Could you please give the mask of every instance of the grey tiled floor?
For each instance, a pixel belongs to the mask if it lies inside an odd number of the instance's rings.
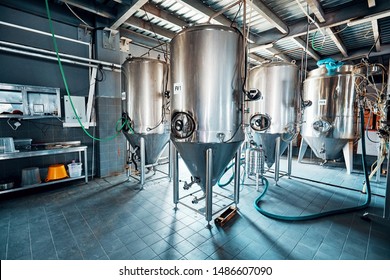
[[[175,212],[172,196],[172,184],[166,179],[148,182],[143,190],[139,190],[134,181],[124,182],[125,175],[100,179],[95,179],[88,184],[79,184],[47,189],[31,193],[0,197],[0,259],[7,259],[202,259],[390,259],[390,229],[377,223],[362,220],[361,215],[367,211],[381,215],[384,202],[383,196],[373,195],[370,207],[364,210],[307,221],[280,221],[265,217],[254,208],[253,203],[259,193],[248,179],[240,187],[239,213],[221,229],[213,224],[211,229],[206,228],[206,222],[203,215],[186,206],[204,209],[204,204],[191,205],[190,197],[182,198]],[[294,159],[292,178],[282,177],[277,186],[272,177],[268,179],[270,183],[269,190],[262,203],[263,208],[276,214],[289,215],[308,214],[343,207],[355,206],[364,202],[365,194],[350,189],[361,190],[363,175],[356,173],[347,176],[343,168],[296,163]],[[213,195],[214,209],[223,211],[230,201],[232,190],[229,186],[223,189],[215,186]],[[372,182],[373,193],[384,195],[385,178],[381,178],[381,183]],[[309,178],[327,183],[345,186],[349,189],[320,185],[297,177]],[[189,179],[188,172],[181,164],[180,179]],[[286,161],[282,159],[281,170],[286,170]],[[180,191],[182,196],[195,191]]]

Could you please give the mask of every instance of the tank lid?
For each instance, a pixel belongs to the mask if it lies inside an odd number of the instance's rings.
[[[199,24],[190,24],[186,26],[184,26],[182,30],[178,32],[172,40],[174,39],[178,36],[184,33],[189,32],[203,30],[217,30],[230,32],[234,32],[239,34],[242,35],[241,31],[239,29],[227,26],[215,24],[206,23],[203,23]]]
[[[346,64],[335,69],[335,71],[331,74],[330,75],[325,65],[321,65],[320,67],[309,72],[308,77],[325,76],[330,76],[342,74],[352,74],[352,73],[354,69],[354,65]]]
[[[128,57],[124,63],[124,64],[129,63],[161,63],[166,64],[166,62],[164,60],[152,58],[144,57]]]
[[[264,62],[259,66],[262,67],[266,67],[283,66],[289,66],[298,67],[295,63],[295,61],[289,62],[277,60],[274,61],[270,60],[265,62]]]

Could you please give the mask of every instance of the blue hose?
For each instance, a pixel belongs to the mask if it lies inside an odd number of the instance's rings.
[[[226,183],[222,183],[220,182],[221,178],[219,179],[217,183],[219,187],[223,188],[224,187],[230,184],[234,178],[235,173],[233,171],[233,173]],[[223,172],[225,173],[231,168],[234,166],[234,162],[232,163],[226,167],[225,171]]]
[[[234,171],[233,173],[226,183],[222,183],[220,182],[221,178],[218,180],[217,185],[222,188],[230,184],[234,178],[235,174]],[[225,174],[228,170],[234,166],[235,162],[233,161],[232,163],[225,168],[224,173]],[[241,158],[240,161],[240,165],[245,159],[245,158]]]
[[[366,154],[365,137],[362,137],[362,162],[366,185],[367,187],[367,193],[366,200],[363,204],[358,206],[339,209],[332,210],[324,212],[318,213],[302,216],[287,216],[274,214],[267,211],[261,208],[260,204],[262,199],[265,195],[268,189],[269,183],[267,179],[263,177],[262,178],[264,185],[264,189],[263,191],[254,202],[254,207],[263,215],[273,219],[288,221],[301,221],[315,219],[327,216],[338,214],[342,214],[363,209],[369,206],[371,199],[371,189],[369,180],[369,176],[367,171]],[[361,131],[364,131],[364,126],[363,109],[361,105],[360,110],[360,121]]]

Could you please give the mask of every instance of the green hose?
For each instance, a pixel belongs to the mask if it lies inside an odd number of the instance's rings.
[[[115,127],[116,131],[116,134],[103,139],[101,138],[97,138],[90,134],[86,129],[82,123],[78,115],[71,98],[70,93],[68,86],[68,85],[60,57],[56,39],[52,22],[51,15],[48,3],[48,0],[45,0],[47,14],[49,22],[50,30],[52,35],[53,43],[57,58],[59,67],[66,91],[67,94],[73,111],[75,115],[77,120],[85,134],[94,140],[99,141],[107,141],[115,139],[125,127],[129,129],[134,133],[127,119],[124,120],[123,117],[119,118],[116,123]],[[122,125],[118,128],[118,124],[122,121]]]
[[[265,195],[268,189],[269,183],[267,179],[263,177],[262,178],[264,185],[264,189],[263,191],[254,202],[254,207],[263,215],[273,219],[288,221],[301,221],[315,219],[327,216],[338,214],[342,214],[363,209],[369,206],[371,199],[371,190],[370,183],[367,170],[366,156],[365,137],[362,137],[362,162],[366,185],[367,187],[367,193],[366,200],[363,204],[358,206],[339,209],[332,210],[324,212],[318,213],[302,216],[287,216],[274,214],[267,211],[261,208],[260,204],[262,199]],[[360,121],[361,131],[364,131],[364,126],[363,109],[361,105],[360,110]]]

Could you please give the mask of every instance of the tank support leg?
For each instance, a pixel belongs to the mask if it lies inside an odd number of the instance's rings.
[[[143,137],[141,137],[140,140],[140,155],[141,167],[140,179],[141,189],[143,189],[145,182],[145,147],[145,141]]]
[[[205,184],[206,198],[206,219],[208,223],[208,227],[211,227],[210,222],[212,219],[212,177],[213,161],[212,156],[213,158],[213,152],[211,148],[210,148],[206,150],[206,180]]]
[[[239,194],[240,176],[240,167],[241,159],[240,161],[241,153],[241,148],[239,147],[236,153],[235,158],[235,166],[234,185],[234,203],[237,205],[239,202]]]
[[[351,174],[351,173],[353,169],[353,141],[348,141],[348,142],[343,148],[343,153],[345,161],[347,172],[347,174]]]
[[[282,138],[278,137],[274,140],[276,141],[275,150],[275,178],[274,176],[276,183],[277,183],[279,179],[280,160],[280,143],[281,139]]]
[[[289,180],[291,178],[292,162],[292,157],[293,145],[291,140],[288,145],[288,176]]]
[[[299,150],[298,158],[298,162],[301,162],[303,159],[306,151],[308,147],[308,145],[304,139],[302,138]]]
[[[169,151],[168,156],[169,157],[168,160],[169,161],[168,164],[168,172],[169,182],[173,181],[172,180],[172,163],[173,153],[172,148],[173,144],[172,141],[169,141],[168,143],[168,147]]]
[[[175,146],[171,142],[172,161],[172,165],[173,185],[173,201],[175,205],[175,209],[177,209],[177,205],[179,201],[179,179],[178,160],[178,152]]]

